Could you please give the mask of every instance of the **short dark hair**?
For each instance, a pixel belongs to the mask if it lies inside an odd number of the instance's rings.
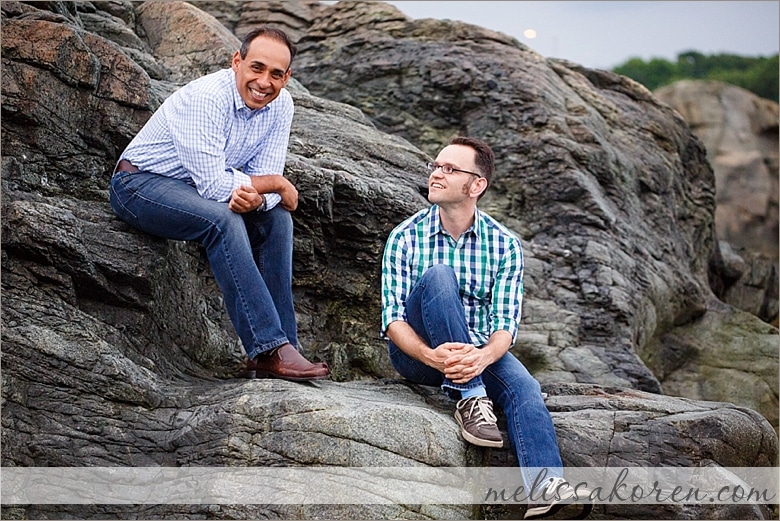
[[[260,26],[247,33],[244,38],[239,53],[242,60],[246,58],[251,42],[258,37],[262,36],[266,36],[276,40],[286,45],[290,52],[290,66],[292,63],[293,59],[297,53],[297,48],[285,32],[278,28],[267,26]]]
[[[495,158],[492,149],[484,142],[476,138],[464,136],[456,136],[449,140],[449,145],[461,145],[471,147],[475,152],[475,164],[479,173],[487,180],[489,189],[492,181],[492,176],[495,169]]]

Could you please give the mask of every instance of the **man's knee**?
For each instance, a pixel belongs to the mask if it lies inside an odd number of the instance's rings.
[[[423,276],[427,283],[433,284],[437,287],[441,287],[447,284],[458,284],[456,275],[453,268],[444,264],[435,264],[427,269]]]
[[[209,214],[206,218],[218,227],[224,229],[243,229],[243,220],[239,214],[228,209],[226,205],[220,205],[225,207],[223,209],[219,206],[211,207]]]
[[[293,224],[291,213],[286,209],[278,205],[268,212],[269,216],[274,227],[284,231],[292,232]]]

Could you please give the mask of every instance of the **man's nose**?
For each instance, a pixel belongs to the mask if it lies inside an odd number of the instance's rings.
[[[261,87],[268,87],[271,83],[271,78],[269,73],[268,72],[265,72],[258,74],[256,81],[260,84]]]

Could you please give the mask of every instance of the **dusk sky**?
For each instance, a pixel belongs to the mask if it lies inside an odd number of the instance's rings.
[[[679,53],[692,50],[707,54],[727,53],[754,57],[775,55],[780,47],[780,1],[473,1],[388,1],[412,19],[429,18],[457,20],[477,25],[510,35],[545,57],[563,58],[587,67],[609,69],[633,57],[645,59],[660,58],[675,62]]]

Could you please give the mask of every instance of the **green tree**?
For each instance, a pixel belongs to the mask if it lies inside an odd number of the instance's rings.
[[[643,84],[651,91],[660,87],[682,79],[708,79],[721,81],[738,86],[750,91],[763,98],[778,101],[778,78],[780,74],[780,65],[777,55],[769,57],[747,57],[729,54],[705,55],[699,52],[691,50],[679,54],[675,63],[657,57],[646,62],[639,58],[631,58],[624,63],[613,68],[613,72],[629,77]]]
[[[642,84],[650,90],[653,90],[660,86],[670,83],[675,74],[675,65],[663,59],[654,58],[647,62],[639,58],[631,58],[624,64],[614,68],[613,72],[629,77]]]
[[[676,65],[676,72],[679,77],[683,79],[703,79],[705,76],[705,71],[706,67],[705,63],[708,59],[702,54],[695,51],[688,51],[678,55]]]

